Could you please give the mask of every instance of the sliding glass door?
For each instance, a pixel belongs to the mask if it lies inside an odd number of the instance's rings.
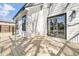
[[[60,15],[49,17],[47,22],[48,24],[47,23],[48,28],[47,26],[48,31],[48,35],[55,37],[63,38],[66,39],[66,14],[62,14]]]

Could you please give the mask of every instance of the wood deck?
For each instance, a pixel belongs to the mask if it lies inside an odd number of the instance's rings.
[[[0,55],[5,56],[78,56],[79,54],[79,44],[77,43],[71,43],[73,42],[69,43],[71,42],[68,43],[67,44],[65,39],[56,38],[47,36],[34,36],[36,37],[24,38],[19,38],[19,39],[15,41],[15,40],[9,37],[7,38],[5,38],[5,40],[0,41],[0,49],[2,49],[0,53]]]

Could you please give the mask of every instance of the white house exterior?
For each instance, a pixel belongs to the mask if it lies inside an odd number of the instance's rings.
[[[74,42],[79,43],[79,4],[75,3],[46,3],[48,4],[44,3],[38,3],[40,4],[32,3],[28,3],[26,4],[25,4],[21,10],[15,15],[14,19],[16,22],[16,27],[19,27],[16,29],[16,33],[21,36],[30,36],[37,35],[48,36],[46,35],[51,34],[51,36],[54,35],[53,36],[61,38],[62,36],[63,35],[63,36],[64,39],[69,40],[71,39],[71,42]],[[51,33],[49,28],[50,26],[49,24],[51,21],[48,22],[48,20],[50,20],[51,18],[53,23],[54,22],[56,21],[56,20],[55,21],[52,20],[55,19],[57,19],[58,22],[59,21],[61,20],[59,19],[64,19],[64,20],[60,22],[62,23],[63,21],[64,26],[63,28],[65,29],[63,30],[57,30],[58,26],[59,25],[52,25],[54,26],[53,28],[53,32],[51,32],[55,34],[52,34]],[[61,35],[60,35],[61,31],[63,33],[64,33],[64,35],[62,33]],[[22,24],[24,24],[23,26],[22,28]],[[63,16],[62,18],[60,17]],[[58,23],[54,23],[57,24],[58,24]],[[59,33],[58,31],[59,31],[60,31]],[[48,33],[49,31],[50,33]]]

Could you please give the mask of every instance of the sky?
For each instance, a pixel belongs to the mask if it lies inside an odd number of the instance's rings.
[[[62,15],[62,16],[56,16],[56,18],[58,23],[61,23],[61,22],[64,23],[65,20],[65,15]],[[52,18],[53,19],[53,18]],[[52,21],[53,21],[53,20]]]
[[[63,14],[62,16],[58,16],[57,18],[59,23],[66,21],[65,20],[65,16]]]
[[[25,3],[0,3],[0,21],[8,21],[12,22],[14,20],[12,19],[23,6]]]

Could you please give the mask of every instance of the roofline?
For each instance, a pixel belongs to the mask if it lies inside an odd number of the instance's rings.
[[[26,3],[24,5],[13,18],[14,21],[14,19],[19,13],[20,12],[25,9],[25,7],[26,7],[29,8],[27,7],[32,7],[32,6],[28,6],[30,3]],[[34,6],[39,5],[44,3],[38,3],[40,4],[32,5]],[[27,6],[24,6],[26,5],[27,4]]]
[[[0,22],[9,23],[16,24],[14,22],[2,21],[0,21]]]
[[[38,3],[40,4],[36,4],[31,6],[24,6],[28,8],[29,7],[36,6],[44,3]]]
[[[18,15],[20,11],[24,10],[24,7],[27,3],[26,2],[23,6],[17,13],[13,18],[14,21],[14,18]]]

